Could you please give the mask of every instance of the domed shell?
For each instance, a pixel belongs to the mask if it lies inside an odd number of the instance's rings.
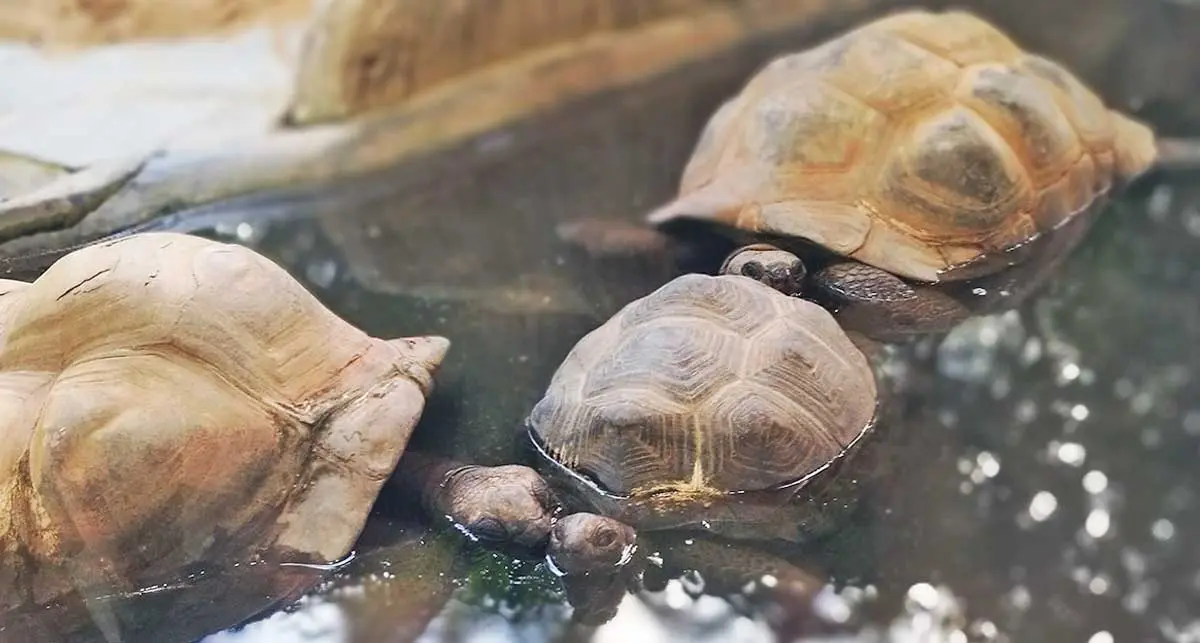
[[[875,415],[877,389],[871,365],[825,309],[808,301],[785,296],[748,277],[689,274],[677,278],[628,306],[577,343],[554,375],[546,393],[530,414],[529,425],[545,451],[559,462],[594,481],[610,493],[626,496],[660,488],[720,492],[764,489],[802,479],[832,461],[869,427]]]
[[[907,11],[876,20],[813,49],[775,59],[714,113],[702,134],[681,179],[679,197],[648,216],[657,224],[682,217],[716,221],[745,231],[801,238],[904,277],[933,282],[978,275],[980,260],[1025,243],[1087,209],[1116,183],[1126,182],[1148,169],[1157,154],[1151,129],[1108,108],[1072,74],[1051,60],[1024,52],[1005,35],[981,19],[964,12]],[[973,271],[954,270],[975,261]]]
[[[381,487],[394,469],[422,412],[449,342],[442,337],[374,338],[335,315],[280,266],[248,248],[177,233],[154,232],[85,247],[64,256],[32,284],[0,280],[0,484],[0,549],[22,554],[6,560],[0,590],[0,615],[71,597],[80,587],[138,588],[173,581],[197,563],[250,561],[259,556],[281,556],[294,562],[327,562],[344,557],[358,536]]]

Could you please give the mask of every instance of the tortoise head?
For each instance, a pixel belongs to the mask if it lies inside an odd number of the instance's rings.
[[[552,493],[543,478],[532,469],[520,465],[486,466],[467,465],[450,472],[437,492],[444,495],[437,505],[446,508],[456,525],[472,537],[491,543],[509,543],[532,548],[544,545],[551,528],[552,514],[556,505]]]
[[[630,561],[638,538],[633,528],[617,520],[595,514],[582,512],[569,515],[559,519],[551,532],[547,556],[556,568],[565,574],[572,575],[604,570],[612,571]]]

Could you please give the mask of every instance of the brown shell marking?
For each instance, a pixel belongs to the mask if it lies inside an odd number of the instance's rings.
[[[928,281],[961,278],[951,272],[955,266],[1020,245],[1084,210],[1113,186],[1146,171],[1156,156],[1153,132],[1143,124],[1106,108],[1100,98],[1056,62],[1023,51],[997,28],[965,12],[909,11],[876,20],[810,50],[778,58],[753,77],[739,94],[719,108],[703,131],[681,180],[679,197],[648,216],[656,224],[680,217],[709,219],[744,230],[804,238],[842,254],[906,277]]]
[[[565,465],[592,477],[610,492],[624,495],[666,486],[679,491],[705,492],[761,489],[801,479],[833,459],[868,427],[875,413],[876,385],[871,366],[826,310],[808,301],[785,296],[746,277],[690,274],[677,278],[627,307],[578,342],[553,377],[545,395],[531,413],[530,424],[549,453]]]

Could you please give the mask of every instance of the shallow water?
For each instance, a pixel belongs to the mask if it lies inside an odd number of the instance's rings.
[[[793,618],[750,600],[717,598],[721,569],[658,579],[658,590],[626,594],[614,618],[598,628],[571,624],[562,586],[544,564],[478,549],[457,533],[416,525],[387,489],[351,563],[292,609],[204,640],[208,643],[264,641],[595,641],[774,640],[804,623],[826,633],[809,641],[1200,641],[1200,560],[1189,545],[1200,527],[1193,461],[1200,450],[1200,301],[1194,294],[1200,283],[1200,184],[1193,175],[1148,181],[1110,207],[1045,291],[1017,310],[969,321],[944,339],[894,348],[885,365],[906,389],[892,426],[878,437],[887,466],[867,484],[858,507],[831,538],[779,554],[828,581],[810,618]],[[455,343],[413,444],[488,464],[522,459],[520,423],[571,344],[626,302],[666,281],[672,271],[660,261],[596,263],[572,252],[553,235],[553,223],[581,215],[636,216],[667,195],[705,110],[717,92],[665,96],[605,105],[547,145],[524,148],[520,133],[478,142],[480,163],[424,176],[433,189],[404,184],[351,190],[330,201],[298,201],[288,207],[287,220],[264,223],[249,203],[244,220],[228,219],[212,234],[251,245],[284,264],[337,312],[377,336],[442,333]],[[653,113],[672,109],[689,117],[666,128]],[[522,162],[487,163],[495,149]]]
[[[744,575],[731,579],[727,555],[713,555],[703,540],[659,538],[643,546],[674,553],[676,564],[698,550],[694,564],[646,570],[647,591],[582,591],[583,598],[620,597],[615,617],[599,627],[574,623],[563,584],[543,563],[480,549],[452,529],[422,524],[393,490],[386,489],[352,559],[295,605],[238,629],[210,635],[204,643],[543,641],[773,641],[809,632],[812,641],[1200,641],[1200,557],[1190,545],[1200,527],[1199,482],[1191,465],[1200,447],[1200,302],[1194,294],[1200,283],[1200,176],[1147,181],[1102,213],[1095,227],[1041,294],[1014,311],[971,320],[944,338],[893,348],[880,365],[904,390],[875,442],[878,470],[866,472],[856,507],[832,536],[805,546],[769,551],[791,569],[828,582],[809,609],[793,601],[782,610],[758,598],[787,577],[764,579],[743,596]],[[283,264],[337,313],[376,336],[440,333],[454,342],[412,446],[489,464],[523,460],[520,425],[570,346],[627,302],[667,281],[674,270],[663,257],[596,262],[558,241],[553,224],[582,216],[637,217],[668,196],[704,120],[754,64],[745,59],[705,66],[649,89],[603,98],[527,127],[493,134],[422,165],[333,190],[323,188],[220,205],[213,236],[250,245]]]
[[[792,554],[835,581],[817,600],[821,617],[833,622],[855,620],[860,637],[823,640],[876,640],[888,632],[898,640],[1196,641],[1200,561],[1190,544],[1200,526],[1193,461],[1200,450],[1200,329],[1200,266],[1191,257],[1200,247],[1200,183],[1190,176],[1139,188],[1106,211],[1085,242],[1041,295],[1019,310],[969,321],[940,342],[924,341],[897,349],[887,364],[908,386],[900,426],[881,436],[896,464],[871,487],[859,511],[829,540]],[[531,225],[473,248],[480,256],[456,257],[449,244],[463,242],[448,228],[419,236],[444,257],[416,266],[404,256],[417,248],[392,214],[368,207],[340,216],[333,233],[379,215],[381,231],[339,245],[313,221],[241,228],[242,239],[285,263],[340,314],[380,335],[440,332],[455,339],[452,356],[419,434],[419,444],[488,463],[520,458],[518,424],[571,344],[622,300],[582,294],[550,236]],[[206,639],[211,643],[257,641],[349,641],[346,613],[400,623],[402,612],[353,607],[381,595],[380,585],[428,598],[451,582],[456,592],[417,641],[608,640],[636,634],[639,640],[773,640],[762,614],[737,612],[728,601],[692,593],[702,582],[693,573],[659,591],[627,596],[613,620],[597,629],[569,627],[561,589],[544,565],[474,549],[454,534],[438,541],[461,559],[415,581],[399,570],[427,558],[414,525],[404,531],[378,521],[363,542],[411,538],[410,546],[382,550],[392,572],[380,576],[355,562],[291,613]],[[637,290],[660,282],[647,274]],[[475,261],[480,273],[456,267]]]

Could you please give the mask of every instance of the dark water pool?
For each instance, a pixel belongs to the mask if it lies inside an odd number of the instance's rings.
[[[562,585],[544,564],[475,548],[456,533],[424,526],[386,491],[351,563],[292,608],[238,630],[211,635],[205,643],[389,641],[771,641],[809,630],[813,641],[1200,641],[1200,557],[1192,544],[1200,531],[1197,462],[1200,447],[1200,183],[1195,175],[1148,180],[1106,210],[1083,244],[1041,294],[1017,310],[972,320],[943,338],[892,348],[883,366],[906,388],[892,426],[879,436],[889,467],[863,488],[857,508],[835,535],[777,555],[827,583],[804,615],[740,596],[722,597],[721,565],[656,573],[652,588],[623,594],[614,618],[599,626],[573,623]],[[249,202],[243,218],[226,218],[213,233],[257,248],[286,266],[338,313],[376,335],[439,333],[455,342],[413,446],[490,464],[522,459],[519,425],[573,342],[624,304],[669,279],[671,267],[655,259],[598,263],[579,256],[556,239],[553,223],[584,215],[635,217],[668,195],[696,132],[724,87],[688,90],[666,88],[572,112],[570,126],[491,136],[456,154],[479,162],[428,166],[419,178],[385,177],[327,198],[290,201],[286,219],[265,223]]]

